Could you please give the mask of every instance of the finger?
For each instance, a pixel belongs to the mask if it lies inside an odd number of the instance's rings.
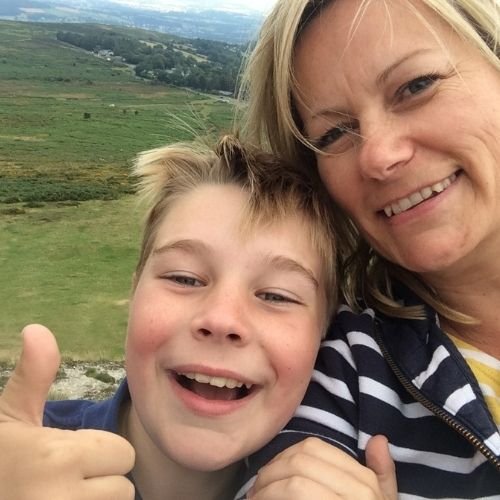
[[[397,499],[397,483],[395,471],[395,466],[389,451],[388,441],[386,437],[381,435],[371,437],[368,442],[365,450],[367,466],[376,474],[380,488],[384,496],[388,500]]]
[[[134,500],[135,496],[135,489],[131,481],[123,476],[110,476],[106,477],[100,477],[88,479],[82,482],[78,497],[79,498],[87,500]]]
[[[358,470],[360,465],[358,460],[344,451],[316,437],[310,437],[286,449],[276,456],[270,463],[277,460],[291,459],[293,457],[300,455],[315,457],[342,469],[347,473],[354,473]]]
[[[42,425],[43,411],[49,390],[56,376],[60,363],[60,355],[56,341],[52,333],[42,325],[30,325],[25,327],[22,333],[23,339],[23,350],[14,370],[0,398],[0,421],[20,421],[37,425]]]
[[[74,444],[68,451],[71,457],[74,457],[74,450],[78,448],[80,457],[77,457],[84,478],[89,478],[103,476],[124,475],[130,472],[134,465],[135,459],[135,451],[131,444],[124,438],[116,434],[105,431],[84,429],[74,432],[75,439]],[[60,448],[54,453],[61,452]]]
[[[379,499],[384,497],[375,472],[361,464],[347,453],[331,445],[316,438],[309,438],[284,451],[259,471],[253,490],[257,492],[281,480],[296,481],[301,478],[305,478],[323,487],[341,498],[350,498]]]
[[[265,491],[270,492],[270,486],[277,483],[286,484],[292,484],[301,492],[302,488],[297,487],[306,481],[310,484],[314,484],[322,491],[328,491],[332,498],[339,498],[346,499],[350,498],[357,499],[362,498],[366,500],[381,499],[381,495],[377,480],[374,472],[358,463],[356,467],[352,467],[349,456],[339,450],[340,454],[332,453],[334,459],[326,460],[320,457],[303,453],[298,453],[276,460],[259,470],[258,476],[253,486],[253,492],[258,493]],[[346,459],[348,466],[346,467],[342,458]]]
[[[343,498],[331,490],[316,482],[303,477],[297,478],[285,479],[277,481],[261,489],[257,492],[253,489],[251,494],[247,497],[250,500],[339,500]],[[358,499],[363,497],[358,497]]]

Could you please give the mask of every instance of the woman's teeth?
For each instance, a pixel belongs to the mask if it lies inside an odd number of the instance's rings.
[[[442,181],[426,187],[414,193],[391,204],[386,206],[383,210],[388,218],[392,217],[393,215],[397,215],[410,209],[422,202],[430,198],[435,194],[441,193],[451,185],[457,179],[457,173],[454,173]]]
[[[199,383],[209,384],[209,385],[221,388],[226,387],[230,389],[243,387],[243,384],[249,390],[253,384],[245,384],[242,382],[233,379],[222,377],[214,377],[203,374],[197,373],[183,373],[182,375],[190,380],[194,380]]]

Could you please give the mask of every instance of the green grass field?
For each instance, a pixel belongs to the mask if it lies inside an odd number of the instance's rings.
[[[19,331],[27,322],[41,322],[53,329],[57,336],[64,356],[73,359],[118,359],[122,356],[130,281],[137,253],[140,215],[135,208],[132,185],[128,175],[132,159],[140,151],[171,142],[190,139],[195,134],[207,135],[230,129],[233,106],[210,97],[185,90],[153,85],[136,78],[129,67],[114,64],[58,42],[55,38],[58,26],[0,21],[0,275],[2,279],[0,290],[0,360],[11,360],[16,356],[20,345]],[[72,203],[67,200],[89,200]]]
[[[2,308],[0,319],[0,359],[9,359],[19,346],[19,333],[26,322],[39,322],[51,328],[57,336],[64,356],[73,359],[118,359],[121,355],[127,316],[128,295],[137,253],[139,232],[138,215],[133,196],[113,201],[88,201],[76,206],[61,206],[51,204],[16,215],[0,214],[0,266],[3,285],[0,289],[0,301]]]

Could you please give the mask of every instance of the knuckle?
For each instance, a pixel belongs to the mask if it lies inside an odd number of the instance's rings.
[[[44,464],[48,464],[56,468],[66,468],[79,462],[81,455],[80,448],[72,445],[72,440],[52,436],[42,441],[39,448],[40,452],[40,457]]]
[[[374,472],[368,469],[364,473],[363,481],[358,484],[360,498],[368,500],[373,500],[381,498],[379,487],[378,480]]]
[[[308,437],[303,441],[303,445],[306,450],[314,449],[318,447],[323,441],[320,438],[316,437]]]
[[[375,472],[368,468],[365,468],[365,480],[368,485],[371,489],[376,489],[378,486],[378,478]]]
[[[295,454],[291,456],[290,456],[288,460],[288,465],[291,471],[300,471],[304,469],[305,463],[307,459],[306,455],[302,454]]]
[[[293,476],[287,480],[284,488],[285,498],[292,498],[305,491],[307,487],[307,481],[303,477],[297,476]]]
[[[322,440],[316,437],[309,437],[301,441],[301,442],[298,447],[301,452],[306,453],[311,453],[315,451],[322,442]]]

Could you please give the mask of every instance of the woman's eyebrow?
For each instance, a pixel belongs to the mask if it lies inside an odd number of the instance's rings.
[[[317,119],[319,118],[324,119],[328,117],[332,117],[343,119],[352,119],[352,115],[346,111],[330,107],[323,109],[319,110],[311,116],[311,120]]]
[[[433,52],[435,49],[425,48],[421,48],[412,51],[399,58],[382,71],[377,77],[376,80],[377,85],[379,86],[387,80],[392,72],[405,62],[414,57],[426,53]]]

